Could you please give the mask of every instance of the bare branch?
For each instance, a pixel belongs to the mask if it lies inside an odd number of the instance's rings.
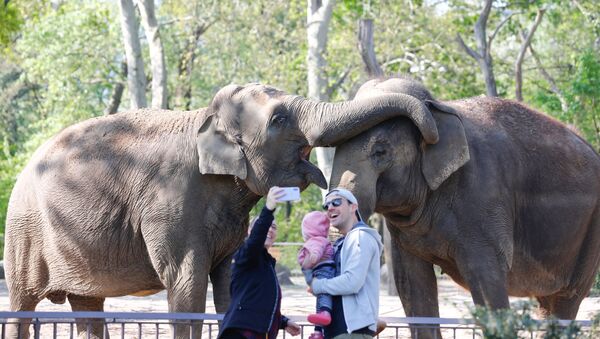
[[[519,101],[523,101],[522,92],[522,65],[527,48],[530,46],[532,38],[537,28],[541,22],[546,9],[539,9],[537,13],[536,18],[529,30],[529,32],[525,38],[520,50],[519,54],[515,62],[515,98]]]
[[[548,73],[542,64],[537,54],[531,45],[529,45],[529,50],[531,54],[535,61],[537,67],[543,77],[550,85],[551,90],[558,98],[561,104],[561,108],[563,112],[568,112],[568,104],[564,94],[560,89],[556,83],[555,79]]]
[[[483,8],[478,19],[475,24],[474,29],[476,42],[479,50],[479,54],[483,57],[488,53],[487,39],[486,34],[486,27],[493,1],[494,0],[486,0]]]
[[[515,13],[516,12],[512,12],[498,25],[491,36],[489,37],[488,42],[488,48],[492,48],[491,47],[492,42],[497,34],[500,30],[510,19]]]
[[[413,64],[414,66],[414,62],[409,59],[410,58],[404,57],[396,57],[398,58],[394,58],[386,62],[381,65],[382,69],[384,69],[391,65],[402,62],[404,62],[412,66]]]
[[[118,82],[115,86],[113,90],[113,93],[110,101],[104,112],[105,115],[109,115],[113,114],[117,112],[120,105],[122,96],[124,89],[124,85],[122,82]]]
[[[467,49],[465,44],[460,35],[457,36],[459,44],[464,47],[468,54],[477,60],[482,71],[486,87],[487,96],[498,96],[493,71],[493,63],[490,51],[490,48],[487,42],[486,35],[486,26],[492,6],[493,0],[485,0],[484,6],[474,27],[474,32],[476,43],[478,47],[478,53],[471,52]]]
[[[374,48],[373,35],[373,21],[374,20],[370,19],[363,18],[359,20],[358,40],[358,46],[361,56],[366,68],[368,76],[374,78],[383,76],[384,74],[381,68],[376,59]]]
[[[335,83],[328,87],[327,91],[327,97],[330,98],[333,94],[344,82],[346,78],[352,69],[352,67],[348,67],[342,74]]]
[[[457,33],[456,40],[460,47],[462,47],[466,52],[469,55],[473,58],[478,61],[483,57],[480,55],[475,51],[466,45],[460,34]]]

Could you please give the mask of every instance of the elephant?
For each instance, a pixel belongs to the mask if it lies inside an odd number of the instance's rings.
[[[254,83],[245,85],[228,85],[217,92],[208,107],[192,111],[144,109],[89,119],[66,128],[39,147],[18,177],[10,197],[7,215],[4,258],[11,311],[32,311],[44,297],[55,303],[63,303],[68,300],[73,311],[102,311],[105,298],[128,295],[144,296],[166,289],[169,312],[204,312],[209,275],[213,285],[216,310],[222,314],[228,307],[231,256],[246,237],[249,211],[272,186],[297,186],[304,190],[311,182],[326,188],[326,181],[320,170],[308,160],[312,147],[331,145],[341,138],[349,138],[386,119],[406,114],[420,121],[423,132],[431,143],[437,142],[437,130],[426,105],[409,95],[397,94],[356,102],[322,103],[289,94],[270,86]],[[13,328],[11,336],[27,337],[30,320],[23,320],[20,330]],[[175,337],[189,337],[189,327],[175,325]],[[92,327],[93,336],[103,337],[103,324],[97,324]],[[78,324],[79,336],[85,336],[86,327]],[[201,324],[193,328],[197,338],[201,333]]]
[[[582,137],[558,121],[515,101],[491,97],[478,97],[446,102],[435,100],[424,85],[410,78],[372,79],[361,86],[354,99],[361,100],[391,93],[404,93],[419,99],[429,108],[438,129],[439,141],[434,144],[425,142],[414,122],[408,116],[389,119],[337,145],[333,163],[330,186],[348,188],[358,199],[360,213],[365,219],[374,212],[384,215],[393,242],[392,253],[396,286],[406,315],[410,317],[439,317],[436,278],[433,265],[437,265],[457,283],[470,291],[474,303],[492,309],[510,308],[509,296],[535,297],[539,303],[538,313],[543,317],[554,316],[563,319],[574,319],[582,300],[589,293],[600,263],[600,156]],[[413,338],[441,338],[440,328],[422,329],[412,329]]]

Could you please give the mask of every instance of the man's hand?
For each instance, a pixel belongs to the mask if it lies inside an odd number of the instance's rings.
[[[312,286],[309,285],[307,288],[307,292],[313,295],[314,295],[314,293],[312,289]]]
[[[285,326],[285,331],[290,334],[290,335],[295,336],[299,335],[301,331],[301,327],[293,321],[289,320],[286,327]]]

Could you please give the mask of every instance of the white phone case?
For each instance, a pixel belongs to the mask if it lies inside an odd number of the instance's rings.
[[[284,196],[283,196],[277,200],[279,201],[299,201],[300,199],[300,191],[298,187],[282,187],[282,188],[285,192]]]

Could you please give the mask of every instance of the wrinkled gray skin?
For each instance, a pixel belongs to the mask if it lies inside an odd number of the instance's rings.
[[[397,118],[386,121],[337,146],[330,185],[347,187],[357,196],[361,213],[365,218],[375,211],[384,215],[395,245],[392,251],[396,284],[407,316],[439,316],[436,280],[432,264],[439,265],[453,280],[469,290],[475,303],[496,309],[509,307],[508,296],[535,297],[539,301],[541,314],[574,320],[583,297],[587,296],[600,263],[600,158],[590,145],[562,124],[517,102],[495,98],[481,97],[443,103],[433,100],[423,85],[408,79],[372,80],[362,86],[355,97],[361,99],[391,92],[411,94],[426,103],[434,116],[439,133],[439,142],[433,145],[424,143],[421,134],[409,118]],[[441,337],[439,330],[420,330],[418,338]]]
[[[6,225],[4,258],[11,311],[32,311],[45,297],[56,303],[70,302],[73,311],[102,311],[104,298],[128,295],[146,295],[167,289],[169,312],[204,312],[208,276],[213,283],[217,312],[225,312],[229,302],[230,257],[245,238],[250,208],[274,185],[307,187],[311,182],[325,188],[326,182],[321,172],[307,160],[312,146],[324,146],[352,136],[390,117],[408,115],[422,121],[421,126],[430,142],[437,142],[437,131],[425,105],[406,94],[337,104],[317,103],[258,84],[244,86],[230,85],[219,91],[208,108],[195,111],[179,112],[147,109],[91,119],[67,128],[40,147],[17,180],[10,199]],[[177,337],[189,337],[187,326],[176,327]],[[102,325],[93,326],[94,336],[102,337]],[[86,326],[78,326],[79,336],[85,336]],[[22,336],[28,336],[27,326],[23,326]],[[200,337],[200,326],[195,326],[196,337]],[[10,338],[16,336],[16,328],[11,328]]]

